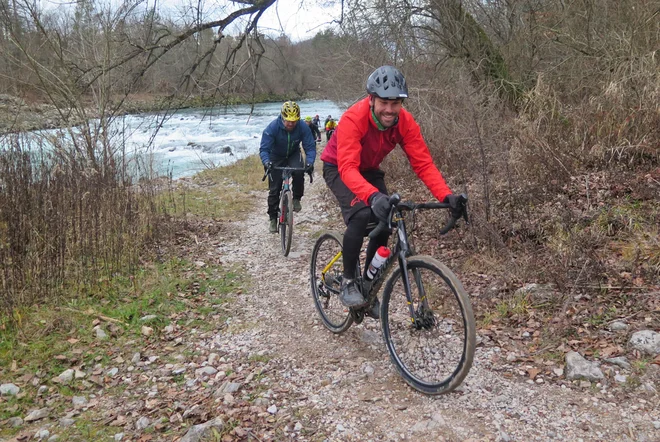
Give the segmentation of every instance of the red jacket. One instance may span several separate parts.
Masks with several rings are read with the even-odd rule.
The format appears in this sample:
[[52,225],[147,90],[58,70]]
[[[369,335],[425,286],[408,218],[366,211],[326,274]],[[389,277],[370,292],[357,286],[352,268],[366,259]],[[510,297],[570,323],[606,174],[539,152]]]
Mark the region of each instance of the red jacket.
[[321,156],[321,160],[327,163],[337,165],[341,179],[356,196],[366,202],[373,193],[378,192],[377,188],[366,181],[359,171],[378,169],[384,158],[399,144],[407,156],[414,171],[429,189],[437,200],[442,201],[451,191],[433,161],[427,146],[423,139],[419,126],[408,111],[401,109],[397,124],[383,131],[379,130],[371,115],[370,101],[368,96],[351,107],[343,114],[334,134],[326,146]]

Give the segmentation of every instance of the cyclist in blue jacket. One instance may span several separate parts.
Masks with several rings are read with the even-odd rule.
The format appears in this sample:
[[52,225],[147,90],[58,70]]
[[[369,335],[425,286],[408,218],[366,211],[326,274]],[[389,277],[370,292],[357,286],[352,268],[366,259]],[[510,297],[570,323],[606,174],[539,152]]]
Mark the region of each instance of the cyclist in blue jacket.
[[[270,171],[269,178],[268,211],[269,219],[269,230],[272,234],[277,232],[277,219],[279,202],[282,185],[282,173],[278,170],[271,170],[272,166],[285,167],[305,167],[305,171],[293,172],[293,207],[296,212],[301,210],[301,200],[304,193],[304,172],[311,174],[316,156],[316,143],[309,126],[300,122],[300,109],[297,103],[288,101],[283,104],[280,115],[267,126],[263,132],[259,151],[260,157],[266,171]],[[304,159],[300,148],[301,142],[305,153]]]

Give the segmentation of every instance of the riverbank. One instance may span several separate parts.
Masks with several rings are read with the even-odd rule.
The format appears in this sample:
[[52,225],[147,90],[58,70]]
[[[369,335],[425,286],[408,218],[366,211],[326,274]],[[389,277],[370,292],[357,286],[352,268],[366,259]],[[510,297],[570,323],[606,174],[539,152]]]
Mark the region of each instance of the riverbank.
[[[50,129],[78,124],[84,120],[79,118],[81,114],[89,118],[97,118],[99,114],[98,108],[87,100],[80,103],[83,109],[78,113],[41,101],[33,101],[29,102],[19,97],[6,94],[0,94],[0,134],[11,133],[43,129]],[[256,103],[262,103],[283,102],[292,98],[288,96],[266,95],[262,94],[256,97],[246,96],[240,96],[228,97],[220,101],[212,98],[194,97],[173,98],[159,95],[141,94],[134,94],[127,97],[117,97],[107,109],[118,106],[117,110],[112,112],[116,115],[121,115],[154,112],[175,109],[204,108],[219,106],[232,106]],[[311,99],[324,99],[312,97],[295,97],[296,100]]]

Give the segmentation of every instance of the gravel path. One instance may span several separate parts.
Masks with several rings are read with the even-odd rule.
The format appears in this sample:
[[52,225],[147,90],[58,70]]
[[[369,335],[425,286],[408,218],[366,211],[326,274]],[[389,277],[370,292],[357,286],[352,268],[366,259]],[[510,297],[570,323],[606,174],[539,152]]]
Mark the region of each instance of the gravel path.
[[264,194],[260,196],[256,215],[234,224],[232,235],[221,239],[218,251],[224,264],[239,263],[249,269],[255,281],[253,289],[241,298],[233,320],[245,326],[230,328],[240,330],[213,340],[215,346],[224,352],[269,358],[270,371],[261,380],[269,405],[280,414],[289,412],[292,424],[282,430],[294,440],[360,441],[364,440],[515,441],[660,441],[660,413],[657,395],[613,395],[607,385],[571,383],[562,378],[530,380],[526,375],[524,362],[518,363],[486,337],[480,336],[473,367],[464,384],[454,393],[437,397],[429,397],[415,392],[400,379],[391,365],[381,337],[379,323],[369,318],[340,336],[333,335],[319,322],[309,291],[308,265],[315,234],[329,224],[341,229],[334,214],[324,214],[326,205],[321,195],[324,183],[317,174],[317,181],[307,189],[302,212],[296,216],[292,250],[288,259],[281,256],[279,236],[268,234]]

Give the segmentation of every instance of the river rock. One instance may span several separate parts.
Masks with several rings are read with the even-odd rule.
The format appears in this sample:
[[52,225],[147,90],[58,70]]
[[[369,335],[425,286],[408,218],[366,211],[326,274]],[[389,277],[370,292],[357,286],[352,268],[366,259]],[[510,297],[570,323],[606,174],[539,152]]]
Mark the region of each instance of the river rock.
[[603,379],[604,376],[597,363],[588,361],[582,357],[578,352],[569,352],[566,356],[566,379],[573,380],[584,379],[590,381],[597,381]]

